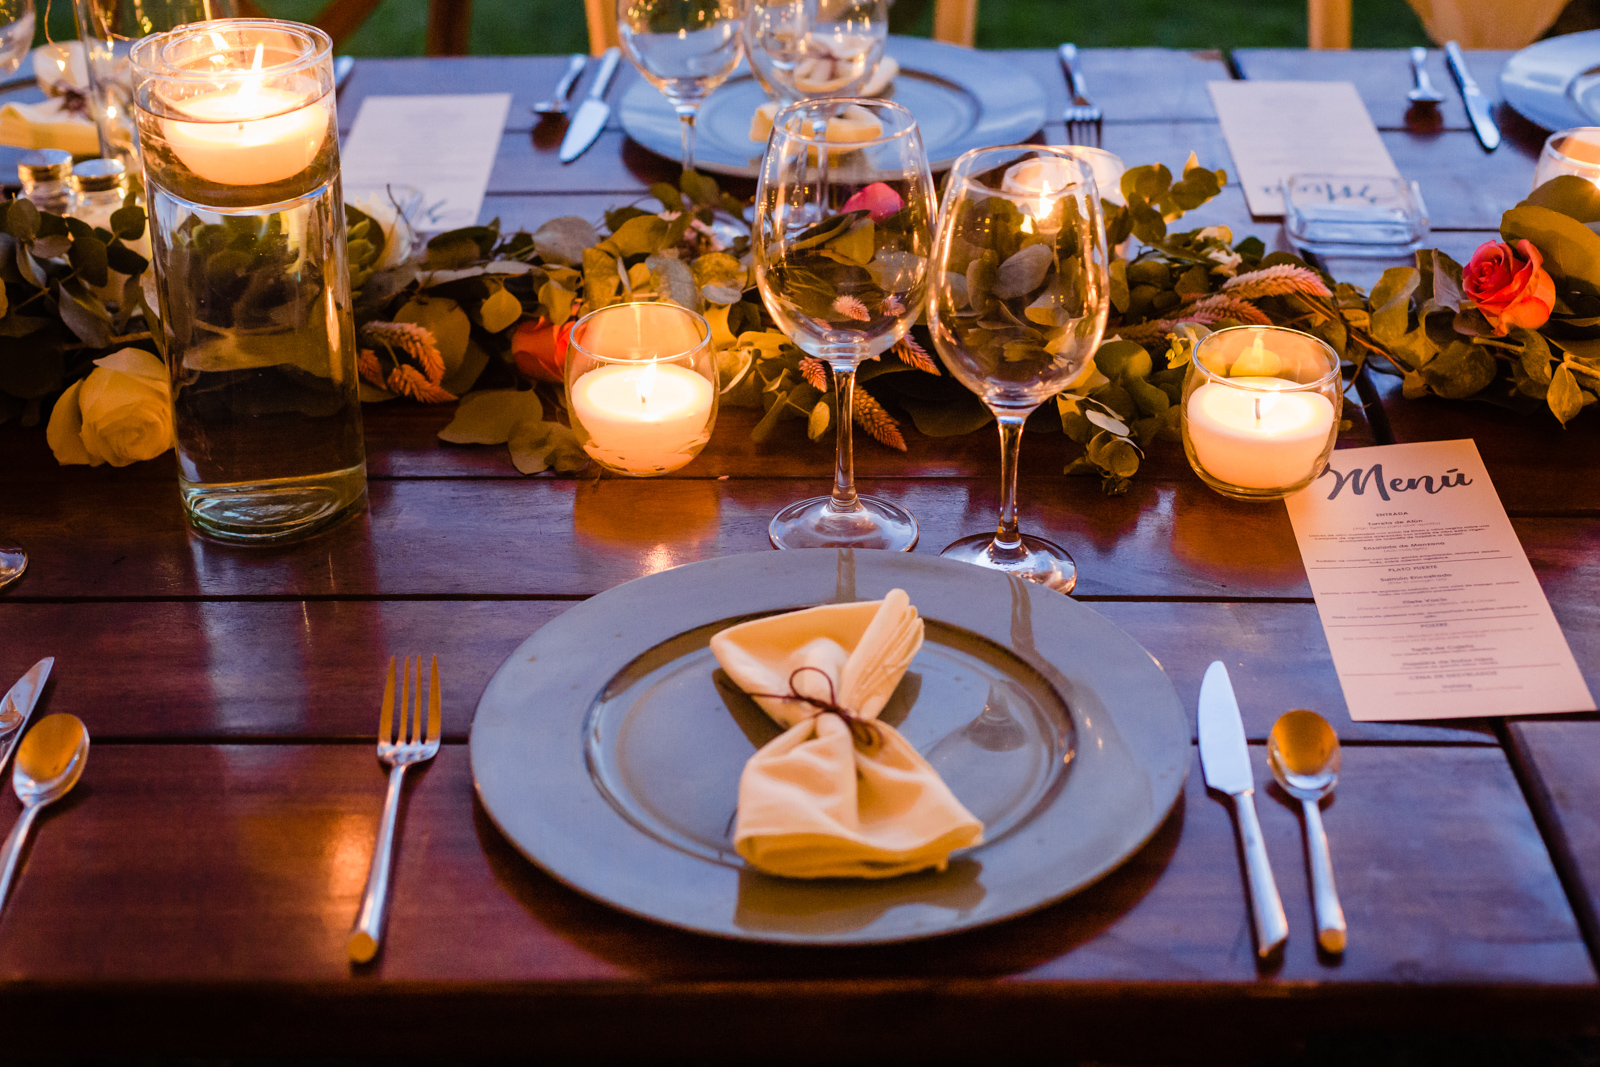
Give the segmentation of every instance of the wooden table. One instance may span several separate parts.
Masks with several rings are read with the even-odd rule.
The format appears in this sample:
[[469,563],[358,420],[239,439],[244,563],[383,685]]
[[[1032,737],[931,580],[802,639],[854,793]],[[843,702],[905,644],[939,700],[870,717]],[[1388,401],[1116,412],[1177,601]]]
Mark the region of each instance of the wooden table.
[[[8,1053],[42,1050],[65,1024],[83,1052],[642,1055],[748,1058],[1081,1056],[1107,1060],[1279,1054],[1316,1035],[1347,1031],[1592,1035],[1600,1016],[1600,723],[1593,718],[1360,725],[1349,720],[1283,507],[1234,504],[1203,488],[1172,445],[1157,451],[1126,497],[1103,498],[1095,481],[1059,475],[1074,448],[1059,435],[1029,435],[1022,489],[1026,525],[1069,545],[1081,567],[1079,598],[1134,635],[1162,662],[1191,710],[1205,663],[1225,658],[1240,694],[1258,782],[1269,780],[1261,740],[1281,710],[1308,705],[1332,718],[1347,746],[1342,780],[1326,818],[1352,938],[1342,961],[1316,954],[1298,818],[1283,796],[1264,790],[1258,804],[1293,933],[1281,964],[1257,966],[1230,813],[1192,767],[1185,794],[1152,843],[1102,883],[1041,913],[974,933],[889,949],[809,951],[720,943],[626,917],[557,885],[501,839],[474,798],[465,743],[476,701],[493,670],[523,638],[586,596],[679,563],[766,548],[765,523],[780,505],[826,484],[831,456],[790,425],[764,450],[748,444],[749,414],[726,411],[708,452],[674,478],[518,477],[503,450],[442,446],[433,436],[450,412],[398,403],[367,408],[371,509],[342,528],[296,547],[252,551],[203,542],[185,530],[170,456],[123,470],[56,467],[40,432],[0,426],[0,527],[30,548],[32,570],[0,598],[0,678],[7,682],[44,654],[58,659],[41,711],[79,714],[96,740],[81,788],[43,819],[0,927],[0,1008]],[[1541,134],[1502,107],[1507,144],[1492,157],[1480,151],[1453,96],[1435,130],[1407,127],[1403,54],[1241,51],[1231,57],[1142,49],[1086,53],[1087,76],[1106,112],[1105,146],[1132,161],[1233,167],[1203,86],[1228,76],[1344,78],[1356,82],[1402,171],[1424,183],[1440,244],[1463,261],[1528,187]],[[1600,423],[1589,413],[1569,432],[1472,404],[1401,400],[1394,380],[1372,374],[1345,444],[1474,436],[1590,685],[1600,693]],[[677,170],[612,131],[570,168],[554,161],[559,131],[532,129],[527,105],[555,80],[558,58],[360,61],[340,108],[347,124],[369,93],[512,91],[516,93],[484,216],[528,227],[561,213],[597,214]],[[371,750],[381,672],[389,654],[437,651],[444,671],[446,745],[408,790],[386,949],[373,967],[353,971],[343,955],[382,805],[384,778]],[[863,484],[918,515],[924,553],[992,523],[999,495],[991,435],[933,441],[911,433],[907,455],[858,442]],[[1282,243],[1278,223],[1249,217],[1237,184],[1191,218]],[[1065,90],[1051,52],[1009,53],[1046,86],[1056,115]],[[1505,56],[1472,57],[1486,88]]]

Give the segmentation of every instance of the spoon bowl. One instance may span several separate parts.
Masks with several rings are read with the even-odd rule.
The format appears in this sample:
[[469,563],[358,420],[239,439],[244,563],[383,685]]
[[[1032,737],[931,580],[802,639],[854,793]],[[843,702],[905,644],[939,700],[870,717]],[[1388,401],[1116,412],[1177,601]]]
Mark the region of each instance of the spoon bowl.
[[45,806],[58,800],[73,788],[82,775],[90,743],[88,732],[78,717],[59,712],[41,719],[20,742],[13,771],[13,787],[24,809],[0,850],[0,908],[4,905],[29,830],[39,811]]
[[1334,882],[1329,849],[1321,818],[1320,801],[1334,790],[1341,762],[1339,741],[1331,726],[1314,711],[1295,709],[1281,716],[1272,728],[1268,742],[1268,760],[1276,781],[1289,795],[1301,801],[1305,823],[1319,945],[1329,953],[1342,953],[1347,942],[1347,928]]
[[0,543],[0,588],[3,588],[21,576],[28,566],[28,556],[25,550],[18,546]]

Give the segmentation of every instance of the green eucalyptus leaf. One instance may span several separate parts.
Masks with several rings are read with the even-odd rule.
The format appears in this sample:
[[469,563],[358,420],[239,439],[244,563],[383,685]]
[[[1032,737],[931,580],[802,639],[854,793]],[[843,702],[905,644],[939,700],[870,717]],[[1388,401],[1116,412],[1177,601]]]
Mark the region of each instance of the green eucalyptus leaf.
[[78,275],[91,285],[98,286],[107,285],[109,278],[109,265],[106,245],[91,233],[73,237],[67,252],[69,262]]
[[933,437],[959,436],[974,432],[994,422],[994,414],[974,394],[964,392],[948,401],[931,401],[903,396],[898,401],[910,416],[917,430],[926,436]]
[[38,233],[40,214],[36,206],[30,201],[24,198],[17,198],[11,202],[4,221],[5,231],[19,242],[31,242]]
[[438,438],[449,443],[490,445],[506,443],[519,423],[527,419],[542,419],[543,407],[537,392],[532,390],[501,389],[472,392],[462,396],[453,420],[438,432]]
[[1582,393],[1577,383],[1576,377],[1566,364],[1562,363],[1555,370],[1551,378],[1546,399],[1550,410],[1560,422],[1564,425],[1579,413],[1584,405]]
[[107,348],[111,342],[111,316],[97,296],[85,289],[76,281],[69,281],[60,286],[58,292],[58,309],[63,323],[86,345],[92,348]]
[[533,234],[534,246],[539,257],[547,263],[556,263],[566,266],[580,266],[584,260],[584,251],[601,241],[599,234],[590,223],[579,217],[565,216],[549,220],[539,227]]
[[1033,292],[1043,284],[1047,273],[1055,261],[1054,251],[1049,245],[1033,244],[1020,250],[999,264],[992,288],[993,295],[1002,300],[1014,299]]
[[1372,291],[1370,299],[1371,313],[1371,331],[1377,339],[1387,345],[1394,345],[1408,330],[1411,298],[1421,283],[1421,274],[1415,267],[1394,267],[1386,270]]
[[746,268],[734,257],[724,252],[710,252],[696,258],[691,265],[693,280],[702,287],[714,285],[731,288],[742,293],[747,277]]
[[713,179],[694,171],[684,171],[680,178],[680,187],[685,195],[697,206],[704,208],[711,208],[717,206],[721,198],[721,190]]
[[1140,464],[1139,451],[1124,437],[1104,430],[1088,442],[1085,454],[1094,464],[1107,474],[1120,478],[1128,478],[1136,474]]
[[394,316],[393,321],[418,324],[425,327],[433,334],[443,362],[447,379],[463,361],[470,337],[471,322],[456,301],[447,298],[418,296],[405,303]]
[[143,209],[134,205],[126,205],[114,211],[110,217],[111,232],[118,238],[124,241],[136,241],[144,235],[146,224],[146,215]]
[[827,242],[827,248],[851,262],[865,266],[873,260],[875,249],[875,225],[869,218],[844,233]]
[[1518,206],[1534,206],[1546,208],[1585,224],[1600,221],[1600,188],[1586,178],[1564,173],[1539,186]]
[[601,247],[610,247],[623,256],[649,255],[657,252],[665,246],[669,225],[665,220],[653,215],[642,215],[628,220],[603,243]]
[[588,462],[588,457],[572,430],[556,422],[530,419],[518,424],[507,443],[512,460],[518,471],[526,475],[536,474],[552,468],[559,472],[570,473],[583,468]]
[[523,314],[523,307],[519,299],[506,289],[499,288],[480,304],[478,314],[479,322],[489,333],[500,333],[519,321]]
[[1433,393],[1451,399],[1459,399],[1474,395],[1488,386],[1495,379],[1495,360],[1483,347],[1463,340],[1452,342],[1421,368],[1421,373]]
[[1528,239],[1542,254],[1545,269],[1559,282],[1564,281],[1569,285],[1583,284],[1592,291],[1596,286],[1592,278],[1595,264],[1600,263],[1600,235],[1579,221],[1552,209],[1534,205],[1515,207],[1503,215],[1501,231],[1506,241],[1512,243],[1522,239]]
[[582,256],[585,306],[589,311],[617,302],[621,282],[615,257],[597,247],[585,249]]
[[701,293],[687,264],[677,258],[658,254],[650,256],[644,264],[649,270],[653,288],[658,296],[696,312],[703,310],[704,304]]
[[1096,367],[1102,375],[1114,381],[1129,378],[1146,379],[1153,371],[1153,361],[1148,351],[1138,343],[1121,339],[1116,339],[1102,344],[1095,353],[1094,359]]
[[683,195],[680,190],[669,183],[663,182],[650,184],[648,193],[662,205],[663,210],[672,211],[684,211],[686,206]]

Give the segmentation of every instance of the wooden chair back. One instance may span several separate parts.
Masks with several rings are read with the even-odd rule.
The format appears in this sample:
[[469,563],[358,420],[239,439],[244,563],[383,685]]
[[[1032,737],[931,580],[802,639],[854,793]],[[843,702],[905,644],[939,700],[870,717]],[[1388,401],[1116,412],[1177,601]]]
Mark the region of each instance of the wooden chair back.
[[[972,47],[975,42],[978,0],[935,0],[933,36],[936,40]],[[619,43],[616,21],[616,0],[584,0],[591,52],[596,55]]]
[[1349,49],[1351,45],[1352,23],[1351,0],[1307,0],[1308,26],[1308,44],[1311,49]]

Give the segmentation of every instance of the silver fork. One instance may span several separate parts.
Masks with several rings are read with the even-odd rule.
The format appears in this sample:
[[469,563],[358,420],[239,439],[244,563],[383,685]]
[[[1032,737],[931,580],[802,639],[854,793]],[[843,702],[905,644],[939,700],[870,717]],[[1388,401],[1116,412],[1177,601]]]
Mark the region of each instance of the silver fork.
[[[384,925],[395,829],[405,768],[431,759],[439,750],[441,727],[441,705],[437,655],[433,656],[429,692],[429,710],[425,730],[422,718],[421,655],[417,656],[414,679],[409,655],[402,667],[399,726],[394,731],[395,659],[391,657],[382,703],[377,749],[378,760],[391,768],[386,801],[361,906],[348,941],[349,958],[356,963],[368,963],[378,952]],[[408,738],[407,733],[408,686],[416,692]]]
[[570,55],[568,67],[557,84],[551,98],[533,104],[531,110],[538,114],[546,116],[565,115],[569,107],[571,91],[586,67],[588,57],[580,52]]
[[1064,43],[1058,49],[1060,60],[1071,94],[1071,101],[1063,115],[1067,128],[1068,143],[1097,147],[1101,145],[1102,122],[1103,118],[1101,109],[1090,100],[1082,74],[1078,67],[1077,47],[1071,43]]

